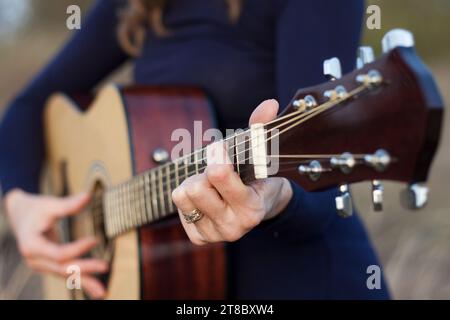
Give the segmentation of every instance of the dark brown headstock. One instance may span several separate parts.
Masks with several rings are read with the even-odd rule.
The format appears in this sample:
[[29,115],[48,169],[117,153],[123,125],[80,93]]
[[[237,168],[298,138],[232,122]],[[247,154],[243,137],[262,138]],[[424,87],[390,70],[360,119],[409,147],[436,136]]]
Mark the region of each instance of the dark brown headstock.
[[[344,184],[368,180],[392,180],[411,184],[425,181],[427,177],[439,140],[443,109],[443,103],[436,85],[430,72],[417,55],[413,47],[398,46],[389,50],[379,59],[338,79],[316,86],[299,90],[290,104],[281,116],[289,118],[289,114],[299,114],[299,108],[310,114],[325,104],[330,104],[330,98],[325,96],[326,92],[336,95],[333,91],[338,87],[345,88],[348,95],[345,99],[336,100],[337,104],[313,116],[285,132],[279,135],[279,170],[277,175],[290,178],[296,181],[307,191],[315,191]],[[373,154],[378,150],[383,150],[389,155],[389,159],[381,156],[380,161],[389,160],[384,166],[380,162],[377,167],[367,156]],[[310,109],[306,109],[305,96],[313,97],[317,104]],[[365,84],[361,82],[368,75],[372,75],[373,83],[358,91]],[[283,155],[303,155],[304,158],[287,157],[283,159]],[[269,128],[275,128],[279,123],[269,124]],[[355,164],[349,168],[344,163],[352,164],[352,157]],[[377,75],[381,76],[381,81],[377,83]],[[354,96],[349,93],[359,91]]]

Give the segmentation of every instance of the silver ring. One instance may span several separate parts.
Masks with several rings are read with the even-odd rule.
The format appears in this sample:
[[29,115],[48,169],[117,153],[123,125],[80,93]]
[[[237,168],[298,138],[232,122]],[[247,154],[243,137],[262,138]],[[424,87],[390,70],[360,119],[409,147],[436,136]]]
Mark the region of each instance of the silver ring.
[[182,213],[183,216],[186,222],[186,223],[191,224],[189,223],[194,223],[200,220],[203,216],[202,212],[198,209],[195,209],[188,213]]

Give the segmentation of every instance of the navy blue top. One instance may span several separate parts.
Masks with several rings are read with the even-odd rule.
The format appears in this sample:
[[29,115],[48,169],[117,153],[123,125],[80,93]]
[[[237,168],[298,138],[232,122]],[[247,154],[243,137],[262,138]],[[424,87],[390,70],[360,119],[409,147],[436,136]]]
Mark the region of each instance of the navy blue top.
[[[364,9],[363,0],[336,1],[332,0],[246,0],[239,20],[235,25],[229,22],[225,0],[170,0],[163,20],[171,33],[170,37],[159,38],[149,31],[140,57],[134,60],[134,81],[139,84],[194,85],[204,88],[214,100],[220,128],[245,127],[252,110],[265,98],[278,98],[282,106],[286,106],[297,89],[324,81],[322,73],[322,61],[335,55],[340,58],[345,72],[351,70],[354,65]],[[277,218],[263,223],[237,242],[228,245],[229,261],[229,295],[238,298],[388,298],[387,288],[383,280],[380,291],[367,289],[367,267],[378,263],[364,229],[357,216],[345,219],[336,216],[334,205],[335,189],[318,193],[307,193],[293,183],[294,195],[287,208]],[[110,0],[99,0],[85,19],[81,30],[77,32],[39,75],[11,102],[0,127],[0,180],[5,193],[15,186],[31,192],[38,192],[38,180],[44,153],[41,117],[45,101],[54,91],[75,92],[91,90],[110,73],[130,58],[121,49],[116,38],[117,12],[120,4]]]

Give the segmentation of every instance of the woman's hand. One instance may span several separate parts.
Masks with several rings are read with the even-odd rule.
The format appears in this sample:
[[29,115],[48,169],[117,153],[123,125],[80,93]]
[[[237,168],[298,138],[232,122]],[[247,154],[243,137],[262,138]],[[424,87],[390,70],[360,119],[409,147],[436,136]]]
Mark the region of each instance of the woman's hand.
[[[211,146],[207,156],[207,167],[204,173],[188,178],[177,188],[173,191],[172,196],[174,202],[178,208],[182,224],[190,239],[194,243],[200,245],[212,242],[235,241],[239,239],[263,220],[271,218],[278,214],[285,208],[292,196],[292,189],[289,182],[283,178],[272,178],[256,181],[248,186],[244,185],[227,156],[223,157],[226,153],[221,143],[216,143]],[[250,119],[250,123],[265,123],[275,118],[278,110],[278,103],[274,100],[269,100],[262,103],[253,113]],[[202,218],[194,223],[186,223],[183,214],[188,214],[196,209],[203,214]]]
[[52,235],[53,227],[59,219],[78,213],[90,200],[88,193],[64,198],[59,198],[47,196],[39,196],[26,193],[20,190],[16,189],[9,192],[5,199],[6,211],[12,228],[17,240],[19,249],[29,267],[40,272],[50,272],[67,278],[67,267],[71,265],[77,265],[81,272],[81,284],[84,290],[93,298],[102,298],[105,294],[105,290],[100,282],[90,274],[97,273],[103,273],[107,271],[109,265],[105,262],[97,259],[81,259],[81,257],[97,245],[97,240],[93,238],[85,238],[66,244],[58,244]]

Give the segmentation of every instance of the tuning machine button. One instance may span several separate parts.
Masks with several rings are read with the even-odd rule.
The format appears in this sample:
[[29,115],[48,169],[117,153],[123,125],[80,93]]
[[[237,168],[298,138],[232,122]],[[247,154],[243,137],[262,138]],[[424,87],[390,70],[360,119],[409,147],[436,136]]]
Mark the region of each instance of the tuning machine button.
[[314,97],[310,95],[306,95],[303,99],[294,100],[293,105],[298,111],[308,111],[317,106],[318,105],[317,102]]
[[332,58],[324,61],[323,64],[323,72],[324,74],[328,79],[333,81],[342,77],[342,71],[341,64],[339,59],[335,57]]
[[397,47],[414,47],[414,38],[412,33],[406,30],[402,29],[393,29],[385,34],[382,40],[382,48],[384,53],[388,52],[393,49]]
[[348,174],[351,172],[356,163],[354,156],[350,153],[347,152],[337,157],[333,157],[330,159],[330,163],[332,167],[336,167],[340,169],[343,173]]
[[378,180],[373,180],[372,183],[372,199],[373,207],[374,211],[382,211],[383,209],[383,194],[384,188],[380,181]]
[[349,217],[353,215],[353,206],[351,196],[349,190],[349,186],[346,184],[339,186],[339,190],[340,194],[336,197],[335,198],[335,203],[337,212],[339,216],[345,218]]
[[324,97],[330,100],[331,101],[342,100],[348,97],[348,93],[344,86],[340,85],[337,85],[334,90],[326,90],[324,93]]
[[300,165],[298,168],[299,173],[303,175],[307,174],[312,181],[317,181],[320,177],[321,173],[328,171],[329,170],[324,169],[318,160],[314,160],[309,163],[309,165]]
[[366,74],[360,74],[356,76],[356,81],[370,88],[382,84],[383,80],[383,78],[381,74],[376,70],[371,70]]
[[410,185],[404,190],[402,191],[401,196],[401,202],[403,206],[407,209],[414,210],[423,208],[426,204],[428,199],[428,187],[422,184],[416,183]]
[[364,163],[374,168],[376,171],[381,172],[385,171],[391,162],[391,158],[388,152],[382,149],[378,149],[374,154],[369,154],[364,156]]
[[363,67],[366,64],[370,63],[374,61],[374,52],[372,48],[368,46],[362,46],[358,48],[357,55],[357,69],[359,69]]

